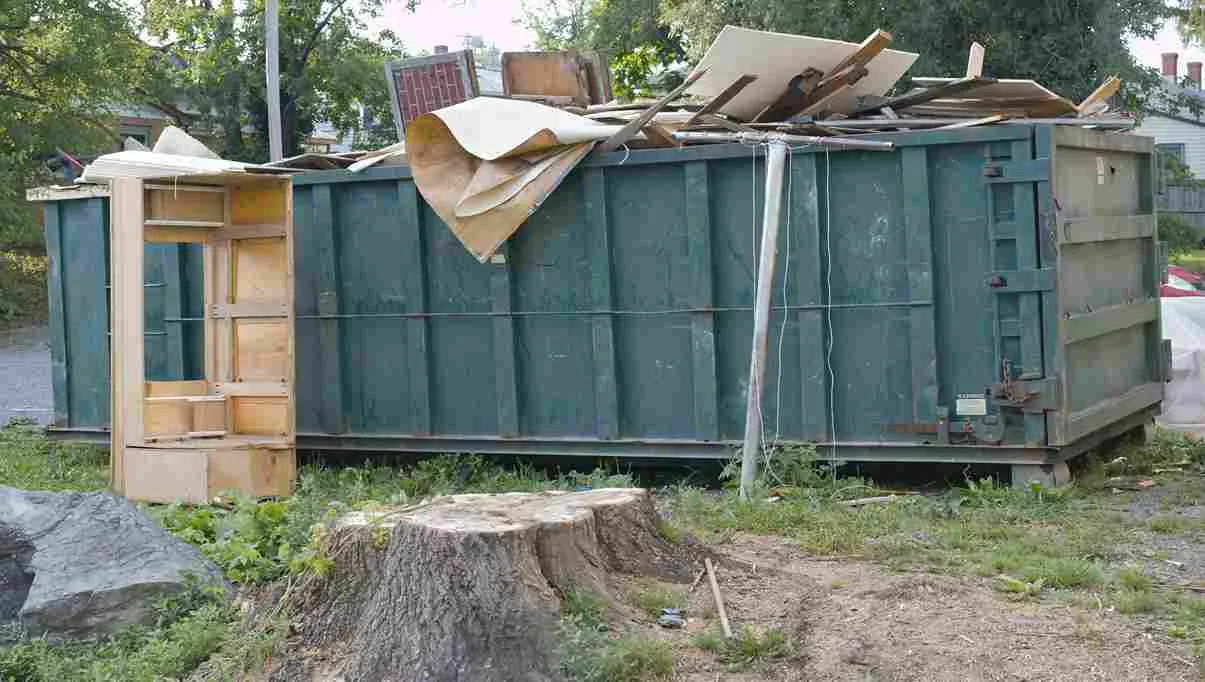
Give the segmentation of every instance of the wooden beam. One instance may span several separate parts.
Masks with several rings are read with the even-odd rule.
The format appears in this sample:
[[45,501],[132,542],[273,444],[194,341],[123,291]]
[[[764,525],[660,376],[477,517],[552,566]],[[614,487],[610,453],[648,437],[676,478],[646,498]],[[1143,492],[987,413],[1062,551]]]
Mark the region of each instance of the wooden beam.
[[867,64],[892,42],[893,38],[891,34],[880,29],[875,31],[862,41],[858,48],[827,72],[826,77],[836,76],[846,69],[863,67]]
[[965,78],[978,78],[982,76],[983,66],[985,54],[985,50],[984,46],[977,42],[973,42],[969,50],[968,61]]
[[776,100],[768,105],[752,119],[752,122],[764,122],[781,121],[801,111],[809,100],[811,94],[820,84],[823,79],[823,73],[813,68],[807,68],[801,73],[793,77],[788,83],[785,89]]
[[1116,94],[1122,81],[1114,74],[1107,79],[1076,107],[1080,116],[1103,112],[1107,107],[1107,100]]
[[693,73],[684,80],[682,84],[660,99],[597,147],[599,153],[614,151],[624,144],[633,137],[663,109],[706,73],[708,69],[703,69]]
[[685,122],[685,126],[690,126],[700,121],[705,116],[716,112],[730,101],[746,87],[757,79],[756,75],[745,74],[736,80],[716,96],[709,101],[693,116]]
[[946,97],[995,83],[995,79],[979,77],[958,79],[929,88],[915,90],[876,104],[856,109],[851,115],[876,112],[885,107],[889,107],[896,111],[928,102],[935,99]]
[[830,99],[837,92],[849,88],[868,74],[868,70],[863,66],[854,66],[834,76],[826,77],[810,94],[804,101],[801,111],[810,113],[815,105]]

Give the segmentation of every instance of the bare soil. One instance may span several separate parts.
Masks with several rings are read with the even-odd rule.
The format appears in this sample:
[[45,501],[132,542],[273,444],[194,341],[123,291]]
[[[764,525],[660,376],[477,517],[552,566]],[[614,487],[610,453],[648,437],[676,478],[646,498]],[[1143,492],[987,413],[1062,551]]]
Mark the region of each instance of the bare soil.
[[740,534],[717,549],[721,562],[719,579],[733,628],[778,628],[795,642],[795,655],[745,670],[734,670],[690,643],[694,633],[717,626],[712,599],[705,580],[689,594],[687,628],[668,631],[648,622],[630,624],[631,630],[670,641],[675,649],[675,679],[693,682],[829,680],[1010,680],[1199,680],[1188,645],[1143,631],[1140,622],[1106,611],[1088,610],[1050,601],[1016,601],[994,589],[988,579],[894,571],[871,563],[843,560],[821,560],[807,556],[786,539]]

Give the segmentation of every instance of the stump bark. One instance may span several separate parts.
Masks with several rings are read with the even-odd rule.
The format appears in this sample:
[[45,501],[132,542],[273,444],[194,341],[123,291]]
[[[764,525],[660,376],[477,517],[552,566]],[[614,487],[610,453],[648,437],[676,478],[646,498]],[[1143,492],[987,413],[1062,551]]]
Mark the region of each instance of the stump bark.
[[274,680],[418,681],[537,682],[560,680],[556,633],[561,597],[569,590],[585,590],[612,602],[611,573],[651,576],[684,583],[692,578],[689,561],[678,547],[664,539],[656,527],[656,514],[648,491],[640,489],[604,489],[591,491],[448,496],[407,511],[347,515],[337,522],[324,541],[336,566],[330,575],[299,594],[298,641],[287,661],[271,675]]

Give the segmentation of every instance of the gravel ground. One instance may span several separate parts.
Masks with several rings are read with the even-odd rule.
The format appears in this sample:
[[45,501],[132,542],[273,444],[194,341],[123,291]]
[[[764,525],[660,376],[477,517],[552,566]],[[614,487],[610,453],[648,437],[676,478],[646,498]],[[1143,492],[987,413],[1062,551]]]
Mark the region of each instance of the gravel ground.
[[43,424],[50,424],[53,408],[48,326],[38,326],[7,329],[0,329],[0,426],[15,417],[25,417],[34,419]]

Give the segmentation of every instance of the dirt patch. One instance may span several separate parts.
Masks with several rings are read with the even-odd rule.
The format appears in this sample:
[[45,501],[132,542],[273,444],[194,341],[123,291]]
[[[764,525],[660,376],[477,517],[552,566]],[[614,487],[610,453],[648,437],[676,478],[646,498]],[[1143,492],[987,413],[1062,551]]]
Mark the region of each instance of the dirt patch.
[[781,538],[739,535],[718,549],[722,563],[720,582],[734,628],[749,626],[782,631],[794,643],[794,655],[737,671],[691,643],[692,635],[716,627],[710,594],[704,581],[688,597],[689,626],[683,631],[667,631],[646,624],[650,635],[671,640],[676,650],[675,679],[694,682],[772,680],[1182,680],[1199,679],[1188,646],[1142,631],[1136,623],[1114,613],[1089,611],[1048,601],[1011,601],[987,580],[920,573],[899,573],[865,562],[817,560]]

